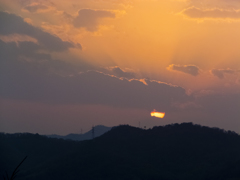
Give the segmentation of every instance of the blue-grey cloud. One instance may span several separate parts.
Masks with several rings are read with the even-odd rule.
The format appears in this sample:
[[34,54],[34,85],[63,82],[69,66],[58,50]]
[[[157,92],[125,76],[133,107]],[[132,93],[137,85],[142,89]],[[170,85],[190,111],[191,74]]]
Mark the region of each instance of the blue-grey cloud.
[[30,76],[34,76],[37,74],[46,74],[53,73],[62,75],[66,75],[77,72],[81,70],[93,69],[93,67],[85,62],[79,58],[79,65],[72,65],[63,61],[52,59],[51,55],[43,52],[39,52],[40,45],[32,42],[25,41],[16,43],[14,42],[5,42],[0,39],[0,79],[5,82],[0,86],[4,88],[4,83],[10,83],[12,78],[13,79],[15,78],[24,79],[22,80],[32,78],[25,76],[26,72]]
[[18,16],[14,14],[10,14],[6,12],[0,12],[0,21],[1,25],[0,30],[0,35],[6,36],[8,35],[15,34],[26,35],[35,38],[38,42],[42,49],[50,51],[63,51],[68,49],[75,46],[72,42],[63,41],[58,37],[50,34],[44,31],[25,22],[22,17]]
[[184,73],[189,74],[193,76],[195,76],[199,75],[199,72],[200,70],[197,66],[193,65],[177,65],[173,64],[171,65],[170,65],[166,68],[169,70],[179,71]]
[[89,31],[97,31],[98,29],[99,24],[99,20],[103,18],[115,18],[115,14],[113,12],[109,11],[101,10],[83,9],[81,9],[80,11],[79,9],[78,15],[73,21],[74,26],[78,28],[84,28]]
[[132,78],[136,78],[136,74],[132,71],[128,70],[125,70],[117,66],[113,66],[115,67],[110,67],[106,69],[110,72],[106,72],[109,73],[121,78],[121,77],[130,79]]

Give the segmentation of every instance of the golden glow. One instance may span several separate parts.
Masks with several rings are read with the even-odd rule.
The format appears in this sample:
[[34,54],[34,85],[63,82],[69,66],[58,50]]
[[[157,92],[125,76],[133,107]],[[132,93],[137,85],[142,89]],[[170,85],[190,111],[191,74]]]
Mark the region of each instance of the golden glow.
[[165,114],[165,112],[158,112],[154,109],[155,110],[151,112],[151,116],[153,116],[159,118],[164,118]]
[[[240,22],[235,10],[229,10],[226,2],[211,1],[211,3],[206,0],[202,0],[202,2],[208,2],[203,7],[198,3],[193,2],[189,4],[189,0],[108,0],[103,1],[87,0],[51,0],[51,3],[47,1],[40,3],[36,0],[32,0],[31,2],[24,5],[30,7],[37,4],[46,6],[46,9],[40,9],[33,13],[24,10],[23,6],[16,1],[4,1],[0,2],[1,9],[8,12],[23,17],[26,22],[60,38],[65,41],[82,44],[82,51],[78,48],[70,48],[69,51],[50,53],[53,58],[67,61],[67,63],[76,63],[84,61],[95,66],[108,67],[115,65],[120,67],[133,69],[137,74],[140,79],[146,78],[160,80],[159,77],[164,77],[164,82],[170,83],[196,92],[207,89],[224,89],[221,87],[226,87],[228,92],[233,88],[239,89],[240,84],[238,80],[239,73],[232,74],[220,81],[210,73],[212,69],[240,69],[240,52],[238,47],[240,47],[240,38],[239,34]],[[94,20],[89,17],[85,17],[87,23],[95,26],[95,31],[90,31],[85,27],[75,27],[73,21],[76,17],[80,9],[86,9],[108,11],[114,13],[116,18],[104,18],[98,17]],[[188,74],[175,71],[168,71],[167,67],[172,64],[179,65],[195,65],[199,67],[200,71],[199,75],[195,76]],[[6,42],[37,41],[33,37],[24,35],[13,35],[8,35],[0,38]],[[202,17],[194,18],[194,15],[198,12],[202,12]],[[222,7],[217,11],[216,7]],[[213,14],[208,18],[210,12]],[[237,6],[232,9],[239,9]],[[227,16],[230,12],[230,18]],[[233,17],[235,13],[237,17]]]

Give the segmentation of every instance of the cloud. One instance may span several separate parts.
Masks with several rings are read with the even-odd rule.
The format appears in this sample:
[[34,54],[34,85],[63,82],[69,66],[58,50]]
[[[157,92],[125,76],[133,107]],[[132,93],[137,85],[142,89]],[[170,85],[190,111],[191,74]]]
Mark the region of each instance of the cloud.
[[[116,107],[124,107],[143,108],[151,110],[155,108],[163,109],[165,111],[170,110],[172,102],[184,102],[190,98],[185,92],[184,88],[156,81],[145,80],[148,85],[144,84],[142,81],[135,79],[130,80],[123,78],[122,79],[99,72],[93,71],[84,72],[79,74],[75,73],[81,68],[77,69],[72,65],[52,59],[48,54],[41,53],[37,53],[38,45],[32,42],[20,42],[18,47],[15,42],[10,42],[6,43],[0,40],[0,97],[6,99],[24,100],[28,101],[55,104],[99,104]],[[66,75],[61,75],[63,71]]]
[[[31,129],[35,127],[40,127],[36,124],[48,123],[53,124],[58,123],[60,127],[66,127],[64,124],[67,118],[70,123],[79,122],[79,124],[106,123],[106,119],[114,125],[122,123],[138,122],[141,118],[146,120],[149,115],[149,111],[155,108],[167,112],[171,111],[173,102],[185,103],[192,100],[186,93],[184,88],[157,81],[144,80],[146,84],[142,81],[137,79],[127,79],[109,75],[99,72],[86,70],[93,68],[86,64],[81,63],[81,67],[76,67],[68,63],[53,59],[50,55],[39,51],[39,45],[27,37],[23,36],[5,42],[0,39],[0,105],[5,108],[0,109],[2,116],[0,120],[5,126],[0,128],[12,129],[11,122],[18,122],[23,129],[15,129],[22,132],[27,121],[31,124]],[[8,101],[20,103],[13,105],[7,105]],[[138,111],[131,116],[129,116],[135,110],[134,109]],[[24,108],[25,103],[30,105]],[[128,71],[121,69],[123,73]],[[105,115],[107,110],[111,111]],[[92,112],[95,116],[91,118]],[[18,40],[18,45],[14,40]],[[69,132],[73,130],[71,126]],[[88,106],[89,111],[85,110]],[[115,109],[116,113],[111,112]],[[116,66],[114,70],[119,69]],[[79,70],[83,72],[78,74]],[[102,107],[105,107],[105,112]],[[125,109],[124,112],[120,109]]]
[[36,39],[26,35],[12,34],[7,36],[0,35],[0,40],[1,40],[5,42],[16,42],[14,43],[18,44],[18,42],[25,42],[23,41],[27,42],[26,41],[35,43],[36,45],[38,42]]
[[14,34],[25,35],[33,38],[37,40],[42,49],[49,51],[62,51],[67,50],[70,48],[74,47],[74,44],[70,42],[66,41],[62,41],[59,37],[55,36],[43,31],[40,29],[31,25],[26,22],[25,22],[23,18],[14,14],[10,14],[6,12],[0,12],[0,20],[1,26],[0,31],[0,35],[4,36],[8,36]]
[[35,13],[38,12],[36,13],[46,12],[52,9],[48,6],[42,4],[34,3],[29,5],[28,5],[23,8],[25,10],[31,13]]
[[83,9],[82,9],[78,12],[78,16],[73,20],[73,25],[78,28],[84,28],[89,31],[91,31],[93,32],[98,30],[99,23],[100,19],[105,18],[115,18],[115,14],[113,12],[109,11],[101,10]]
[[200,70],[197,66],[193,65],[177,65],[173,64],[171,65],[170,65],[166,68],[169,70],[179,71],[184,73],[189,74],[193,76],[195,76],[199,75],[199,72]]
[[216,76],[220,79],[224,79],[225,78],[225,74],[234,74],[240,72],[239,70],[225,69],[212,69],[211,72],[214,76]]
[[3,81],[8,81],[8,77],[10,79],[15,76],[19,76],[19,78],[29,78],[22,76],[28,72],[35,74],[47,73],[52,72],[50,73],[55,73],[65,75],[79,71],[88,69],[92,67],[80,59],[79,59],[79,65],[72,65],[68,63],[58,60],[52,58],[51,55],[46,52],[41,52],[42,46],[35,42],[37,40],[27,37],[29,36],[11,36],[6,39],[2,39],[0,35],[0,69],[1,73],[0,78],[7,78]]
[[210,0],[212,1],[206,0],[187,0],[188,3],[192,6],[202,8],[212,8],[229,9],[239,9],[240,5],[240,1],[238,0]]
[[110,73],[118,77],[122,77],[130,79],[133,78],[137,77],[136,76],[134,72],[128,69],[121,69],[120,67],[116,66],[114,67],[110,67],[106,69],[110,71],[109,73]]
[[202,9],[194,7],[190,7],[190,8],[183,10],[182,13],[183,14],[191,18],[201,19],[205,18],[220,19],[240,19],[240,10],[236,10],[232,9],[231,10],[219,9],[216,8],[212,9]]

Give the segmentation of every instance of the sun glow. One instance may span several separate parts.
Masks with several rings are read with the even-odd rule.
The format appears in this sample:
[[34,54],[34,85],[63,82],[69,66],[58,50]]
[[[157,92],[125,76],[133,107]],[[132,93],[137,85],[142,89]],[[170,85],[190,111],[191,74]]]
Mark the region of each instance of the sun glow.
[[154,109],[151,113],[151,117],[152,116],[159,118],[164,118],[165,114],[165,112],[158,112]]

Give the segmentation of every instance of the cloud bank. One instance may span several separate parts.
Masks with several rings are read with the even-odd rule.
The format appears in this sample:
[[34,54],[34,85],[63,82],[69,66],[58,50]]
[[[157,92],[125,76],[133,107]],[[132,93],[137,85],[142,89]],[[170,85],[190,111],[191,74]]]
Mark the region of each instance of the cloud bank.
[[[92,71],[86,71],[90,66],[82,64],[83,65],[77,68],[73,65],[57,60],[52,59],[49,54],[37,53],[38,45],[32,42],[19,42],[18,45],[14,42],[5,42],[0,40],[0,97],[4,99],[9,99],[24,100],[34,102],[57,104],[100,104],[117,107],[127,107],[151,109],[156,108],[161,108],[166,111],[170,109],[173,101],[184,102],[190,98],[190,97],[186,95],[184,88],[164,83],[157,81],[145,80],[148,85],[144,84],[141,80],[133,79],[129,80],[124,78],[119,78],[115,76],[111,76],[100,72]],[[86,72],[76,73],[82,69]],[[124,73],[117,68],[116,67],[114,70],[118,69],[119,73]]]

